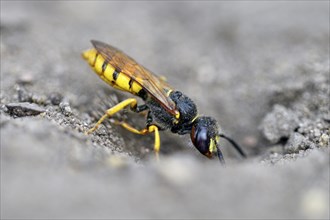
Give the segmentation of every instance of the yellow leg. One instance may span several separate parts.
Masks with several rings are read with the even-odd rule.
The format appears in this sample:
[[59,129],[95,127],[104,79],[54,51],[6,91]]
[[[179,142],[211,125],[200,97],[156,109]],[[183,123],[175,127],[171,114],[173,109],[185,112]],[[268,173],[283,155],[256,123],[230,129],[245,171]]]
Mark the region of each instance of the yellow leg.
[[130,105],[131,108],[135,108],[137,106],[137,102],[136,99],[132,98],[131,98],[123,101],[111,108],[106,111],[106,112],[93,127],[94,128],[89,129],[86,133],[86,134],[90,134],[95,131],[102,122],[108,117],[110,117],[119,111]]
[[141,129],[143,130],[138,130],[130,125],[128,123],[116,120],[113,120],[113,123],[119,125],[120,125],[131,132],[137,134],[144,135],[150,132],[148,130],[147,128]]
[[156,160],[159,161],[159,157],[160,143],[160,139],[159,130],[157,126],[153,125],[150,125],[148,129],[150,133],[153,132],[155,133],[155,140],[154,147],[154,151],[156,155]]
[[152,125],[147,128],[141,129],[143,130],[138,130],[127,123],[126,122],[122,122],[117,120],[114,120],[114,123],[118,125],[120,125],[131,132],[134,132],[132,133],[143,135],[154,132],[155,134],[154,150],[156,155],[156,160],[159,161],[160,141],[160,138],[159,131],[158,127],[154,125]]

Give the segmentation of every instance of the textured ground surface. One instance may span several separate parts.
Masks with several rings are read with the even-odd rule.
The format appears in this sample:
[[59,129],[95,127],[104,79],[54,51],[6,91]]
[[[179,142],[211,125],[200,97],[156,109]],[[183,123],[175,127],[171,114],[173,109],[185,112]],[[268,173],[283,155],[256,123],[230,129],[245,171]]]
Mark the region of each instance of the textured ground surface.
[[[226,2],[95,2],[13,2],[1,1],[1,122],[1,218],[244,218],[329,218],[329,82],[329,2]],[[197,104],[201,113],[217,118],[223,130],[243,146],[250,159],[244,160],[223,140],[222,147],[227,163],[227,168],[220,167],[218,161],[206,159],[193,148],[188,137],[179,137],[166,132],[162,133],[161,162],[155,163],[152,152],[153,136],[141,137],[107,123],[89,137],[83,134],[106,109],[129,95],[117,92],[99,80],[80,56],[80,52],[91,47],[90,38],[110,43],[123,50],[145,66],[168,79],[169,83],[191,97]],[[142,128],[144,124],[143,117],[124,111],[117,116]]]

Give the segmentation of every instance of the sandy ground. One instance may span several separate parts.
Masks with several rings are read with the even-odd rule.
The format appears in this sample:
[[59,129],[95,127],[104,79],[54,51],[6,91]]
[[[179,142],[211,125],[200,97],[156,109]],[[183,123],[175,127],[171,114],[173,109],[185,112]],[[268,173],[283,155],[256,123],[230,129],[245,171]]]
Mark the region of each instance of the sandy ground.
[[[141,218],[232,219],[236,218],[251,219],[329,219],[329,138],[330,134],[329,93],[329,1],[247,2],[109,2],[75,1],[65,2],[1,1],[1,122],[1,219],[22,218],[65,219],[72,218]],[[226,169],[216,160],[209,160],[197,152],[191,143],[189,136],[179,136],[162,131],[160,162],[156,162],[152,153],[153,137],[135,135],[107,122],[91,136],[84,135],[84,131],[92,126],[107,108],[130,96],[113,89],[98,79],[80,55],[82,51],[91,48],[90,39],[101,40],[120,48],[148,68],[160,75],[165,76],[170,84],[194,100],[201,114],[210,115],[217,119],[223,131],[234,138],[248,154],[248,159],[243,160],[226,141],[220,141],[227,164]],[[143,128],[145,119],[140,115],[125,111],[115,116]]]

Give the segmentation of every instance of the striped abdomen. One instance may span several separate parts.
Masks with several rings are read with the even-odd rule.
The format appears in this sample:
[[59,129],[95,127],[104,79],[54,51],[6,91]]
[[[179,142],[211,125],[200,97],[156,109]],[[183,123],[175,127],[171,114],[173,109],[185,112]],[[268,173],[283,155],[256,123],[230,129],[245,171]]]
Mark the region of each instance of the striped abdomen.
[[130,77],[123,73],[122,73],[120,69],[116,68],[110,64],[106,62],[104,58],[98,53],[96,49],[91,49],[86,51],[82,54],[83,56],[88,62],[93,69],[100,77],[102,79],[107,83],[117,89],[118,89],[129,92],[135,95],[142,96],[146,94],[142,91],[144,91],[141,85],[139,84]]

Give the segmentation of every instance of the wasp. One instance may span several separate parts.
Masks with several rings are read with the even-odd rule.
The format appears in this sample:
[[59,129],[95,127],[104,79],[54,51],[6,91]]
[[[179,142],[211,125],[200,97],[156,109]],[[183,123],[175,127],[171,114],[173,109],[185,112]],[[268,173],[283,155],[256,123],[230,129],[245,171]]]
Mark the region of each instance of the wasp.
[[83,57],[89,64],[100,78],[113,87],[120,90],[128,92],[142,99],[145,104],[138,104],[137,99],[133,98],[129,98],[123,101],[109,109],[105,113],[91,129],[86,132],[88,134],[94,132],[103,121],[128,106],[135,113],[146,112],[146,127],[141,130],[137,129],[125,122],[117,120],[111,120],[116,124],[120,125],[131,132],[142,135],[154,133],[154,151],[158,160],[160,147],[160,138],[159,131],[164,130],[169,130],[174,133],[181,135],[190,134],[191,140],[193,144],[199,152],[209,158],[216,154],[222,164],[226,163],[219,147],[219,142],[221,137],[229,141],[243,157],[247,157],[240,146],[233,140],[227,136],[219,132],[219,128],[216,120],[212,117],[202,116],[198,114],[196,105],[188,96],[168,85],[165,79],[156,75],[138,63],[133,59],[120,50],[108,44],[95,40],[91,40],[91,44],[95,47],[82,53]]

